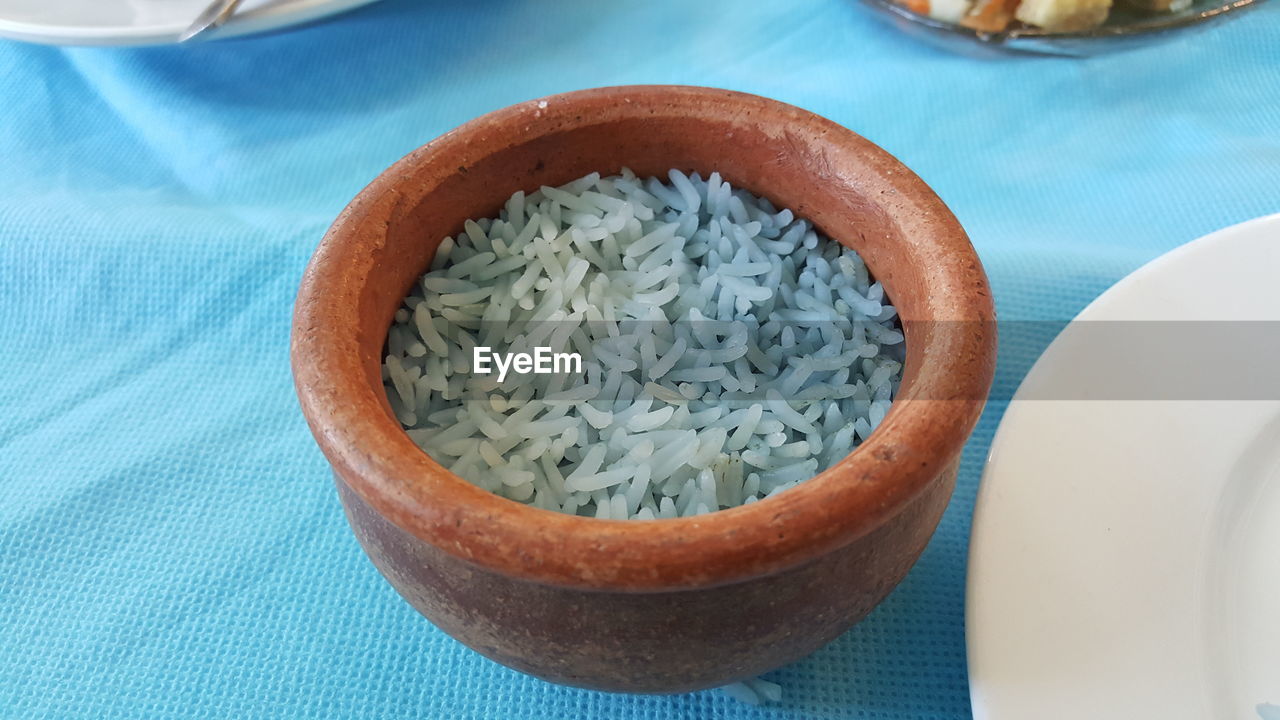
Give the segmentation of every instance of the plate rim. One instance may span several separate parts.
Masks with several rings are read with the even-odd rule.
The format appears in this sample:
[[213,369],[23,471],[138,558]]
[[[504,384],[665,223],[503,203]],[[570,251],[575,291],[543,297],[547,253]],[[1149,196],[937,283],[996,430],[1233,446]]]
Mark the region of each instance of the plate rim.
[[[187,23],[99,26],[49,25],[11,20],[0,15],[0,37],[37,44],[60,46],[137,46],[177,44],[180,36],[188,27]],[[378,0],[292,0],[288,2],[271,4],[233,15],[224,26],[210,33],[210,39],[223,39],[264,32],[307,22],[361,7]]]
[[[976,638],[994,633],[989,623],[975,622],[976,606],[975,560],[979,554],[977,539],[982,527],[995,521],[984,521],[984,517],[991,512],[986,506],[992,489],[990,478],[997,453],[1003,443],[1001,438],[1008,433],[1008,413],[1019,403],[1031,402],[1024,397],[1028,388],[1041,381],[1039,376],[1046,373],[1044,359],[1053,355],[1066,336],[1068,328],[1080,321],[1090,319],[1117,294],[1155,274],[1163,272],[1165,267],[1179,262],[1185,256],[1197,253],[1241,232],[1252,233],[1254,229],[1272,227],[1280,234],[1280,212],[1245,220],[1213,231],[1164,252],[1119,279],[1082,308],[1045,348],[1022,379],[1010,400],[991,439],[975,496],[968,545],[966,550],[965,613],[966,672],[968,680],[971,712],[977,720],[1007,720],[1001,716],[994,715],[987,704],[983,702],[982,677],[973,669],[983,667],[986,663],[975,661],[979,643]],[[986,633],[974,632],[978,624],[988,628]]]

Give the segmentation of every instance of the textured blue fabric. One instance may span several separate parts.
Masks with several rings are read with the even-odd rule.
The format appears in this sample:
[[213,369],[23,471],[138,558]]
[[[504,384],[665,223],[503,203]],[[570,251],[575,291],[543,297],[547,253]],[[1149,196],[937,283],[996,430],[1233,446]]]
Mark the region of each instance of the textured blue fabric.
[[415,614],[373,570],[345,525],[326,467],[299,414],[288,371],[287,344],[292,297],[311,250],[341,207],[380,170],[421,143],[483,112],[535,96],[592,86],[644,82],[696,83],[750,91],[800,105],[851,127],[894,153],[931,183],[966,225],[989,271],[1003,318],[1046,320],[1004,337],[996,395],[1006,398],[1059,325],[1114,281],[1162,251],[1229,224],[1280,209],[1280,6],[1140,51],[1086,60],[1009,57],[973,60],[932,49],[883,26],[850,0],[635,3],[387,0],[327,24],[273,36],[177,48],[59,49],[0,43],[0,718],[340,717],[345,718],[963,718],[969,716],[963,623],[965,552],[979,470],[1003,404],[993,402],[965,455],[959,488],[934,542],[906,581],[870,618],[818,654],[768,676],[786,687],[782,704],[752,709],[713,692],[673,697],[630,697],[555,687],[499,667],[462,647]]

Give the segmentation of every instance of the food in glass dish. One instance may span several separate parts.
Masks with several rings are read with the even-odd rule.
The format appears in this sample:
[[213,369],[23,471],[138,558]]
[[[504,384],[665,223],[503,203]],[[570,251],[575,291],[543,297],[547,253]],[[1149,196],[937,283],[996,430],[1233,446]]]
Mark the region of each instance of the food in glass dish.
[[[941,21],[953,23],[982,32],[1002,32],[1017,23],[1040,28],[1052,32],[1083,32],[1100,26],[1109,18],[1113,4],[1112,0],[894,0],[910,10]],[[1129,8],[1149,13],[1178,12],[1190,6],[1192,0],[1122,0]]]

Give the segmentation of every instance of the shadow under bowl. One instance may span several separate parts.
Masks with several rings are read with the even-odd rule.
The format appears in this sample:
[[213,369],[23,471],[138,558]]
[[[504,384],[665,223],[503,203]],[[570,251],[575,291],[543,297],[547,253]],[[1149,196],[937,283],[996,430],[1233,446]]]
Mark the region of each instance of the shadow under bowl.
[[[680,692],[720,685],[770,670],[811,653],[862,619],[903,578],[932,535],[953,490],[959,455],[985,402],[995,363],[994,311],[985,275],[963,229],[935,194],[893,157],[841,126],[789,105],[735,92],[683,86],[633,86],[587,90],[518,104],[471,121],[417,150],[381,174],[344,210],[322,241],[305,274],[295,308],[291,358],[303,413],[330,464],[354,534],[379,570],[413,606],[451,636],[498,662],[553,682],[614,691]],[[907,337],[904,381],[890,412],[870,438],[840,463],[803,484],[758,503],[690,518],[649,521],[600,520],[545,511],[491,494],[448,472],[412,442],[391,413],[381,379],[381,354],[392,316],[444,237],[460,232],[465,219],[494,216],[512,192],[565,183],[591,172],[616,173],[625,165],[641,176],[665,174],[669,168],[713,172],[813,221],[824,234],[859,252],[898,308]]]

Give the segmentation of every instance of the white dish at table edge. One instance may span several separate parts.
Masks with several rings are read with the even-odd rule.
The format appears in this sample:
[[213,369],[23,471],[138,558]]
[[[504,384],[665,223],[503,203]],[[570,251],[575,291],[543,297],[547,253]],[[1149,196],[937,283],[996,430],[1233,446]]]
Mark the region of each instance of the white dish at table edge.
[[[1186,376],[1173,377],[1161,358],[1115,366],[1098,349],[1091,321],[1280,321],[1280,214],[1223,229],[1164,255],[1128,276],[1089,305],[1047,349],[1016,392],[996,433],[978,496],[970,547],[966,607],[970,686],[975,720],[1136,720],[1280,719],[1280,399],[1118,399],[1113,391],[1098,393],[1105,373],[1172,396]],[[1231,348],[1196,348],[1171,365],[1220,373],[1224,384],[1268,367],[1280,375],[1280,322],[1249,339],[1252,358],[1232,353]],[[1213,322],[1185,327],[1192,331],[1241,326]]]
[[[8,0],[0,9],[0,37],[44,44],[63,45],[118,46],[174,44],[210,0],[181,0],[158,3],[154,0]],[[370,3],[375,0],[246,0],[238,11],[222,27],[211,30],[200,40],[235,37],[276,30],[316,20]]]

